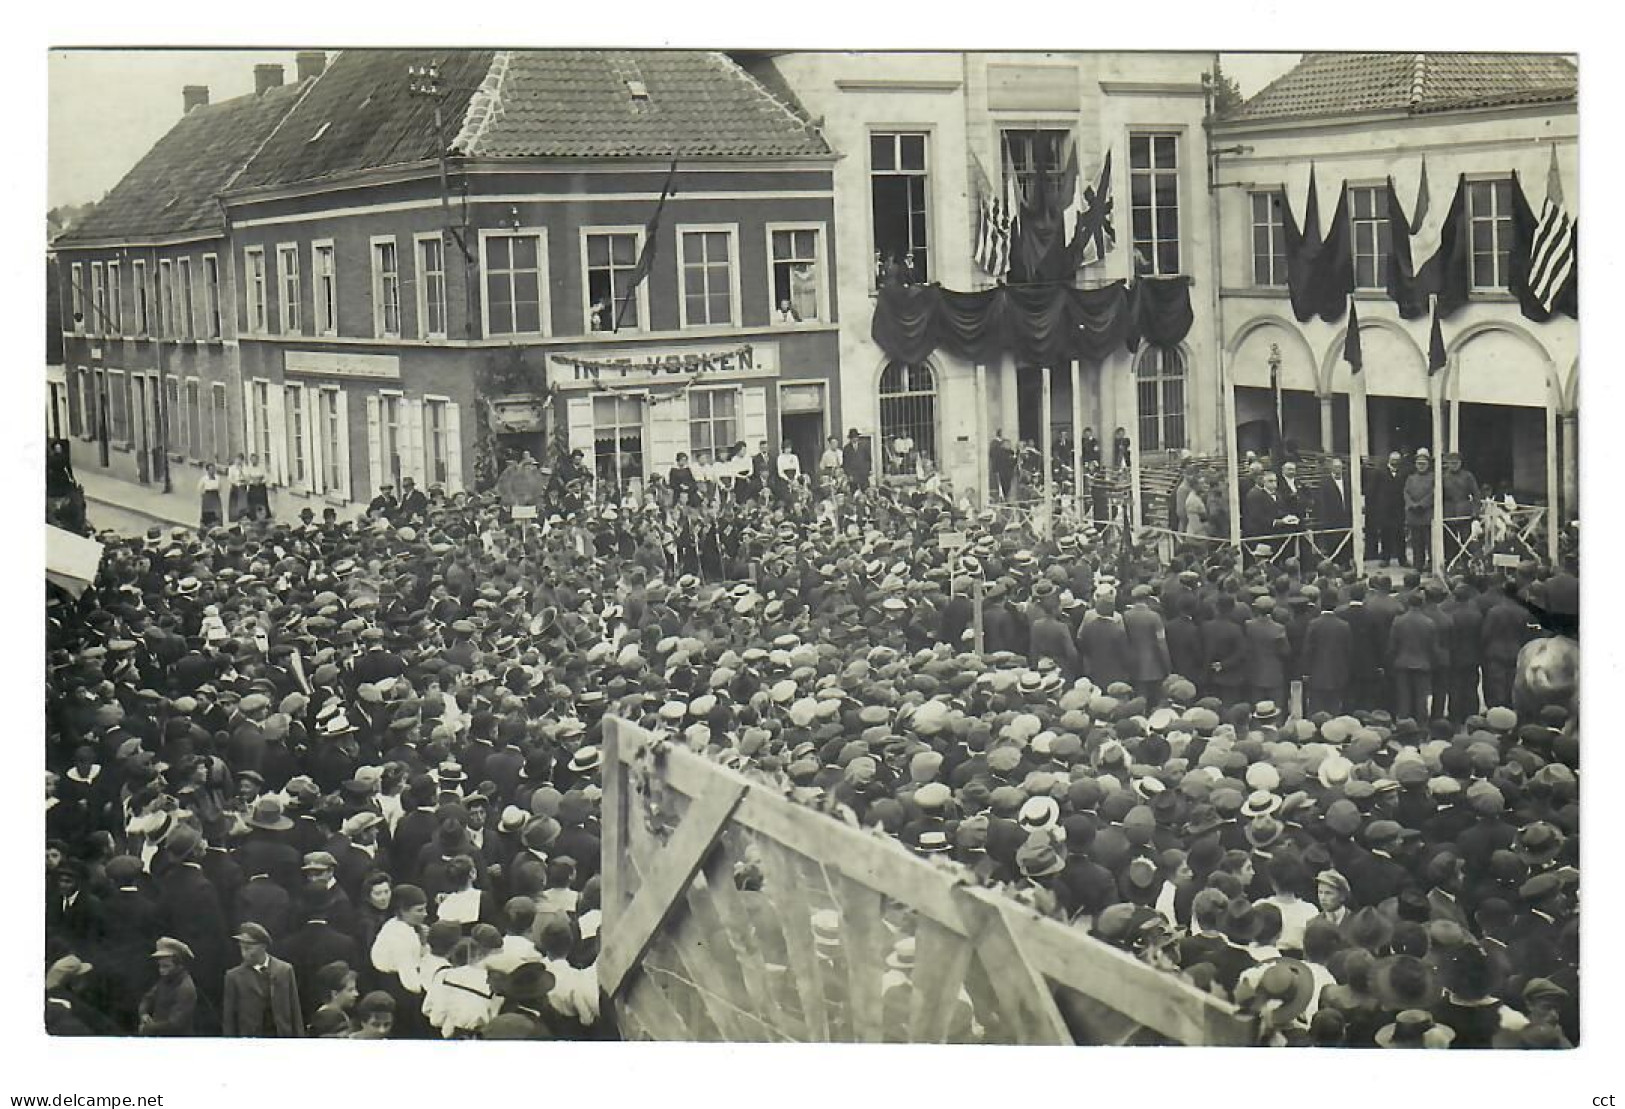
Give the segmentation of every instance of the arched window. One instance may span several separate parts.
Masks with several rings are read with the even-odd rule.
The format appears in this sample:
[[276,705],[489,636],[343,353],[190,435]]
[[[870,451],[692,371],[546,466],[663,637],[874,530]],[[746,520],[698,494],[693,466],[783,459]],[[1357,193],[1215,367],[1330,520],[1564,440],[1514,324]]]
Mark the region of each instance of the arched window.
[[1143,452],[1184,449],[1187,445],[1185,395],[1186,366],[1182,352],[1178,348],[1149,345],[1141,354],[1136,367],[1139,415],[1139,449]]
[[[886,366],[879,383],[880,449],[884,474],[914,473],[916,454],[937,464],[937,393],[934,373],[929,365],[894,362]],[[899,445],[910,449],[900,453]]]

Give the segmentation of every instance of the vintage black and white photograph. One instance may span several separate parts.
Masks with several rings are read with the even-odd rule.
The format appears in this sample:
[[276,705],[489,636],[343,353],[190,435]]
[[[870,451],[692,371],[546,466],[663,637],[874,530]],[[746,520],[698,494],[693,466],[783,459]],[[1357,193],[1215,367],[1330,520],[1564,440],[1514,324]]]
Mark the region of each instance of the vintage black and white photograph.
[[52,1037],[595,1041],[1560,1050],[1580,1046],[1579,56],[1572,54],[428,47],[51,49],[45,336],[44,950],[13,953],[44,976],[38,1027]]

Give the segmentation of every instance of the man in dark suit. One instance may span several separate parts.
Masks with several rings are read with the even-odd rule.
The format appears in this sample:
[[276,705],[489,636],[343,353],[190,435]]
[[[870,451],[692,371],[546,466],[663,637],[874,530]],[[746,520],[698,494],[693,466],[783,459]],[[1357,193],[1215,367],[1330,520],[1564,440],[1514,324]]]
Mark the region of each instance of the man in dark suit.
[[179,940],[193,951],[192,974],[200,992],[216,1003],[219,999],[222,977],[229,963],[229,931],[219,896],[194,856],[202,852],[202,840],[198,833],[188,825],[178,825],[167,836],[164,851],[167,864],[157,882],[163,934]]
[[1291,650],[1284,623],[1288,613],[1283,609],[1279,610],[1271,597],[1260,597],[1253,604],[1254,615],[1244,627],[1248,656],[1248,696],[1255,702],[1272,701],[1285,705],[1287,698],[1288,668]]
[[1313,511],[1317,542],[1323,554],[1342,565],[1348,565],[1352,560],[1352,548],[1345,547],[1334,556],[1352,526],[1351,495],[1341,458],[1332,457],[1328,464],[1327,471],[1314,492]]
[[1020,617],[1005,600],[1006,588],[1002,582],[994,582],[987,587],[984,599],[983,633],[985,653],[991,654],[1003,651],[1022,653],[1030,647],[1030,630],[1025,620]]
[[426,494],[417,488],[413,477],[407,476],[402,479],[402,496],[392,518],[395,525],[419,524],[426,518],[429,506]]
[[1278,477],[1272,472],[1267,471],[1261,474],[1256,485],[1246,493],[1242,508],[1244,538],[1262,540],[1277,534],[1282,528],[1282,517],[1286,514],[1278,497]]
[[46,922],[47,935],[61,940],[69,948],[79,952],[87,952],[103,941],[107,928],[106,914],[101,900],[83,888],[84,872],[82,864],[70,859],[55,870],[55,888],[47,893]]
[[1077,649],[1073,641],[1071,629],[1059,616],[1059,596],[1054,584],[1048,581],[1041,581],[1035,588],[1028,647],[1025,653],[1030,661],[1035,663],[1042,658],[1052,659],[1059,665],[1063,674],[1070,680],[1075,680],[1081,673]]
[[1348,680],[1345,689],[1355,704],[1374,707],[1384,702],[1380,692],[1382,688],[1381,669],[1385,655],[1386,639],[1377,637],[1372,627],[1374,619],[1367,605],[1367,583],[1360,579],[1347,585],[1344,602],[1335,612],[1350,627],[1351,637]]
[[1123,614],[1123,627],[1129,645],[1130,678],[1140,696],[1152,707],[1160,701],[1162,683],[1172,669],[1164,619],[1151,605],[1152,587],[1143,584],[1133,587],[1130,607]]
[[1201,631],[1204,653],[1208,661],[1208,671],[1200,685],[1203,692],[1218,697],[1228,705],[1245,700],[1248,675],[1248,646],[1242,624],[1237,621],[1237,607],[1235,597],[1225,592],[1217,597],[1213,616],[1201,623]]
[[1437,657],[1437,625],[1423,610],[1423,598],[1420,592],[1413,592],[1406,597],[1406,611],[1394,620],[1388,639],[1388,664],[1394,683],[1396,717],[1427,721],[1433,682],[1433,673]]
[[243,961],[225,974],[222,1013],[222,1034],[232,1037],[299,1038],[304,1032],[303,1017],[293,967],[270,954],[270,935],[256,922],[244,922],[235,936]]
[[[1405,611],[1405,605],[1394,596],[1392,584],[1386,576],[1378,574],[1368,580],[1369,591],[1366,597],[1367,620],[1365,630],[1373,637],[1371,642],[1381,654],[1379,695],[1371,704],[1393,708],[1394,680],[1388,648],[1390,630],[1395,619]],[[1358,633],[1361,629],[1357,627],[1353,629]]]
[[851,428],[842,451],[842,470],[854,490],[867,489],[872,468],[872,462],[867,444],[862,440],[856,428]]
[[1404,485],[1408,475],[1403,471],[1401,452],[1393,451],[1389,455],[1385,466],[1373,471],[1367,491],[1367,553],[1380,565],[1384,560],[1393,566],[1403,565],[1405,535]]
[[1334,599],[1329,596],[1324,599],[1322,610],[1309,624],[1304,641],[1302,663],[1307,697],[1306,714],[1326,712],[1336,715],[1341,713],[1352,670],[1353,635],[1348,623],[1334,612]]
[[1208,659],[1203,642],[1201,630],[1193,617],[1198,608],[1195,594],[1187,592],[1180,595],[1173,609],[1175,615],[1165,621],[1165,633],[1172,672],[1188,679],[1200,687],[1208,678]]
[[1115,594],[1104,592],[1095,598],[1093,610],[1085,617],[1077,638],[1082,671],[1095,685],[1104,688],[1115,682],[1131,680],[1131,649],[1122,618],[1116,611]]
[[1485,614],[1481,626],[1483,685],[1484,701],[1487,706],[1511,706],[1517,655],[1531,635],[1531,619],[1529,611],[1515,595],[1515,586],[1509,583],[1504,589],[1502,596]]

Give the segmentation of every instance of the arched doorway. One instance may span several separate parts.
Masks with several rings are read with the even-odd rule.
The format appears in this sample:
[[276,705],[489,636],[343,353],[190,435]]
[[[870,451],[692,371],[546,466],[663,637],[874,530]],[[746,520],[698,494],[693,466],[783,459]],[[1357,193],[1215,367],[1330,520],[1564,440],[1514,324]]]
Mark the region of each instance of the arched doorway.
[[1138,445],[1143,457],[1153,452],[1182,450],[1188,445],[1186,395],[1187,361],[1181,348],[1148,345],[1141,353],[1135,364],[1139,419]]
[[[892,360],[885,366],[880,377],[878,393],[880,443],[878,452],[882,462],[882,475],[913,473],[912,454],[917,454],[939,468],[942,462],[938,447],[938,422],[937,383],[935,371],[928,363],[911,364]],[[895,449],[899,441],[912,447],[911,455],[905,456]]]

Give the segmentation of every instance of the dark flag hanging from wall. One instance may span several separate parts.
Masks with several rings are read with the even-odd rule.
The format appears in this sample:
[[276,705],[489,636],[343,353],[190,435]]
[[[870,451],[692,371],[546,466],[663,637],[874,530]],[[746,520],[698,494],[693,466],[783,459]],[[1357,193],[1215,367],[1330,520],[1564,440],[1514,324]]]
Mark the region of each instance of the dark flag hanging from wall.
[[1363,354],[1357,308],[1351,295],[1348,305],[1348,321],[1343,350],[1343,358],[1350,365],[1351,374],[1360,374],[1363,369]]
[[1298,322],[1307,322],[1315,315],[1314,298],[1314,283],[1315,263],[1321,250],[1321,241],[1315,169],[1312,163],[1306,202],[1301,226],[1294,218],[1290,202],[1286,195],[1282,197],[1283,235],[1286,257],[1289,295],[1294,315]]
[[1352,222],[1349,215],[1349,191],[1345,183],[1340,185],[1339,198],[1328,230],[1314,264],[1313,289],[1314,308],[1321,321],[1334,324],[1343,318],[1355,286],[1352,233]]

